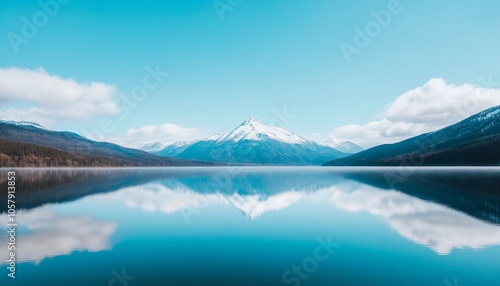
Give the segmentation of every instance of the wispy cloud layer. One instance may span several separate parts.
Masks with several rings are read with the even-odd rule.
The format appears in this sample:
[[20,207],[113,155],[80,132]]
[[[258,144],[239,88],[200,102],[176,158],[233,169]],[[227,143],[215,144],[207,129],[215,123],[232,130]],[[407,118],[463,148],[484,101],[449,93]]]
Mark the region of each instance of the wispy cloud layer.
[[385,143],[392,143],[427,132],[433,131],[448,126],[490,107],[500,105],[500,89],[488,88],[467,84],[460,85],[448,84],[441,77],[430,80],[422,86],[406,92],[393,101],[376,120],[363,125],[347,125],[334,129],[328,136],[342,141],[350,140],[365,147],[370,147]]
[[171,123],[166,123],[162,125],[148,125],[135,129],[130,129],[121,137],[111,141],[130,147],[139,147],[145,144],[158,141],[166,144],[170,144],[179,141],[190,141],[206,137],[204,133],[197,128],[190,128]]

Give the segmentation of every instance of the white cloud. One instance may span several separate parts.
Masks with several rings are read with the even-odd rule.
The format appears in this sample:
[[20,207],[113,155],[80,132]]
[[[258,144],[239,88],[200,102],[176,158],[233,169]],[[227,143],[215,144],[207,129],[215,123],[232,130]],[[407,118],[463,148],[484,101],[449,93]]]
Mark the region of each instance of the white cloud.
[[206,137],[206,135],[196,128],[187,128],[171,123],[167,123],[162,125],[149,125],[141,127],[137,129],[130,129],[120,138],[111,141],[127,146],[134,147],[139,147],[145,144],[158,141],[166,144],[170,144],[179,141],[190,141]]
[[41,68],[33,70],[12,67],[8,68],[0,68],[0,102],[3,106],[15,103],[16,105],[0,109],[0,119],[33,121],[51,126],[59,120],[82,119],[105,115],[119,114],[119,108],[116,102],[119,92],[115,86],[97,82],[80,83],[71,78],[65,79],[55,75],[51,75]]
[[467,84],[459,85],[447,84],[441,77],[430,80],[422,86],[404,93],[391,103],[377,119],[364,125],[347,125],[335,129],[328,135],[340,141],[350,140],[366,148],[385,143],[393,143],[424,133],[437,130],[455,123],[492,106],[500,105],[500,89],[486,88]]

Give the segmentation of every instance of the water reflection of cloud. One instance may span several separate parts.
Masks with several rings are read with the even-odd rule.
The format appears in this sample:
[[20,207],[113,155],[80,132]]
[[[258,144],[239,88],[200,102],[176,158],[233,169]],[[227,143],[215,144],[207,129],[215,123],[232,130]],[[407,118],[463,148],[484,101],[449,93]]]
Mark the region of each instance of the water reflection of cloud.
[[[56,214],[48,207],[43,207],[26,212],[22,211],[17,214],[18,226],[23,228],[17,230],[17,262],[34,262],[37,264],[47,258],[70,254],[75,251],[79,251],[98,252],[104,250],[110,249],[110,237],[116,230],[117,226],[117,222],[103,221],[96,220],[87,215],[80,216],[76,215],[71,216],[67,215]],[[1,257],[8,257],[7,247],[2,247],[0,250]],[[7,225],[7,215],[2,215],[0,219],[3,226]]]
[[117,192],[93,196],[92,199],[105,200],[122,200],[129,208],[138,208],[144,211],[149,212],[157,211],[168,214],[175,213],[184,209],[193,208],[200,208],[205,207],[208,202],[226,202],[225,198],[219,194],[203,194],[197,193],[188,188],[184,187],[169,188],[157,183],[143,184],[145,185],[124,188]]
[[202,194],[194,191],[184,186],[173,188],[166,187],[158,183],[144,184],[146,185],[125,188],[117,192],[95,196],[93,197],[106,200],[122,200],[129,208],[138,208],[144,211],[150,212],[157,211],[168,214],[190,209],[200,210],[205,208],[212,203],[231,205],[241,211],[249,218],[254,219],[268,212],[275,211],[288,207],[307,195],[305,191],[288,191],[269,196],[262,194],[243,195],[236,193],[231,194],[211,193]]
[[127,206],[150,212],[157,211],[169,214],[189,209],[201,210],[211,204],[218,204],[231,205],[241,211],[250,219],[255,219],[269,212],[282,210],[305,198],[314,203],[329,201],[336,207],[351,212],[364,211],[374,215],[383,217],[391,227],[404,237],[418,244],[425,245],[439,254],[448,254],[454,249],[470,248],[479,249],[487,246],[500,244],[500,227],[485,222],[439,204],[423,200],[395,191],[387,191],[354,182],[348,184],[345,182],[325,188],[319,188],[315,191],[297,190],[292,190],[269,195],[261,193],[243,194],[236,192],[231,194],[215,193],[199,193],[185,186],[167,187],[159,183],[151,183],[140,186],[125,188],[117,192],[96,196],[103,200],[122,200]]
[[500,244],[500,227],[492,224],[487,223],[441,205],[416,198],[394,191],[382,191],[368,186],[349,193],[337,191],[331,193],[330,200],[336,207],[352,212],[365,211],[375,215],[384,217],[392,228],[396,230],[400,235],[418,244],[425,245],[440,254],[448,254],[454,249],[470,248],[479,249],[487,246]]

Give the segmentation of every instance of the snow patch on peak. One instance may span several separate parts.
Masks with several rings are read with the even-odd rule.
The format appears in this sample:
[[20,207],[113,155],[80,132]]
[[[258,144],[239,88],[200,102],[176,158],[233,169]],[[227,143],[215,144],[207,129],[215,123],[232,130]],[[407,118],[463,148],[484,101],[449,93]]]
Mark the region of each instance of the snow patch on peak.
[[252,117],[250,117],[250,118],[245,121],[244,121],[242,125],[248,125],[261,124],[263,123],[258,120]]
[[144,146],[140,147],[140,150],[152,153],[158,152],[166,148],[167,147],[174,147],[179,148],[187,145],[191,143],[188,141],[177,141],[173,143],[169,144],[157,141],[152,143],[146,144]]
[[140,150],[148,152],[156,152],[161,150],[167,146],[166,144],[157,141],[155,142],[146,144],[139,148]]
[[336,140],[332,138],[327,138],[317,142],[320,146],[321,145],[333,148],[345,153],[349,153],[352,154],[360,152],[364,150],[363,148],[356,144],[350,141],[342,141]]
[[218,139],[218,141],[233,141],[238,142],[242,140],[263,140],[270,139],[275,140],[286,143],[293,144],[302,144],[309,143],[309,140],[303,138],[287,130],[278,127],[268,126],[264,124],[258,120],[254,118],[250,118],[242,123],[242,124],[232,131],[225,134]]

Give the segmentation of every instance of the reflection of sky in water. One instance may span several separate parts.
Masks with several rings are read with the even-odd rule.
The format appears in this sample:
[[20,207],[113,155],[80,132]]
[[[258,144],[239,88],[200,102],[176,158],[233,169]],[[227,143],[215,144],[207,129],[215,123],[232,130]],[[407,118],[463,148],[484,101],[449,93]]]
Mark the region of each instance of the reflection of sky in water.
[[[17,214],[18,221],[17,238],[17,262],[34,262],[37,264],[44,259],[61,255],[67,255],[75,251],[79,251],[98,252],[104,250],[110,249],[110,236],[116,231],[117,223],[112,221],[104,221],[93,219],[90,214],[86,215],[68,215],[55,213],[51,207],[46,206],[35,210],[25,211],[19,211]],[[0,257],[7,257],[8,253],[6,246],[0,249]],[[3,227],[7,225],[7,216],[2,215],[0,221]]]
[[303,199],[317,203],[327,201],[337,208],[351,212],[364,211],[374,215],[383,217],[391,227],[404,237],[416,243],[426,245],[439,254],[449,254],[453,248],[471,248],[476,249],[491,245],[500,244],[500,227],[471,217],[441,205],[419,199],[394,191],[386,191],[353,182],[349,185],[344,183],[340,186],[333,186],[310,192],[299,190],[292,190],[268,196],[259,194],[249,195],[211,193],[213,194],[200,194],[193,190],[183,187],[171,189],[159,183],[151,183],[140,186],[123,189],[117,192],[95,196],[89,199],[103,202],[110,201],[121,201],[130,208],[137,208],[147,212],[159,212],[167,214],[181,212],[187,223],[189,218],[196,215],[203,215],[203,210],[212,204],[221,204],[230,205],[239,210],[251,219],[255,219],[269,212],[279,211]]
[[449,254],[453,248],[460,248],[469,247],[475,249],[487,246],[500,244],[500,227],[495,225],[484,222],[438,204],[425,201],[394,191],[381,191],[368,187],[364,187],[351,193],[339,192],[333,193],[329,200],[337,207],[353,212],[364,211],[374,215],[381,216],[389,223],[390,227],[394,229],[402,236],[416,243],[426,245],[439,254]]
[[[59,203],[41,205],[28,210],[18,210],[18,261],[42,269],[61,266],[58,257],[69,267],[89,267],[95,263],[105,268],[94,273],[101,280],[83,279],[78,286],[100,281],[109,275],[108,264],[118,268],[127,265],[140,275],[140,262],[149,261],[171,267],[170,277],[184,277],[185,268],[194,267],[199,275],[203,272],[226,275],[213,267],[252,265],[269,274],[269,279],[280,279],[282,271],[305,258],[318,237],[332,235],[341,245],[336,255],[326,263],[337,270],[334,274],[346,273],[352,275],[335,279],[356,279],[355,270],[361,261],[375,272],[398,271],[407,276],[425,273],[438,279],[436,285],[442,284],[442,278],[461,274],[465,280],[478,281],[471,269],[480,269],[489,275],[484,281],[497,281],[491,273],[500,242],[500,226],[469,214],[482,214],[486,211],[471,211],[468,196],[463,192],[457,194],[459,202],[466,202],[464,210],[452,208],[438,203],[444,197],[436,197],[436,201],[426,200],[392,189],[387,190],[330,173],[314,171],[306,174],[291,174],[270,172],[241,174],[229,177],[229,182],[219,189],[207,183],[207,174],[198,173],[189,175],[153,176],[149,179],[125,174],[116,176],[117,185],[112,184],[109,174],[93,182],[87,174],[81,183],[48,189],[45,193],[40,191],[36,194],[50,201],[53,195]],[[148,275],[152,280],[141,280],[145,285],[164,278],[166,270],[151,268]],[[91,195],[79,195],[76,199],[67,196],[66,190],[73,189],[85,194],[85,181],[91,181]],[[487,201],[486,217],[498,218],[498,213],[488,213],[498,201],[493,196],[491,201]],[[7,216],[0,215],[1,228],[5,229]],[[316,282],[320,284],[329,280],[318,274]],[[7,248],[1,247],[0,254],[3,258],[7,256]],[[379,278],[387,285],[401,285]],[[364,256],[376,260],[371,262],[364,261]],[[265,277],[255,276],[256,283]],[[399,264],[400,259],[406,259],[405,263]],[[432,267],[434,274],[430,273],[428,267]]]

